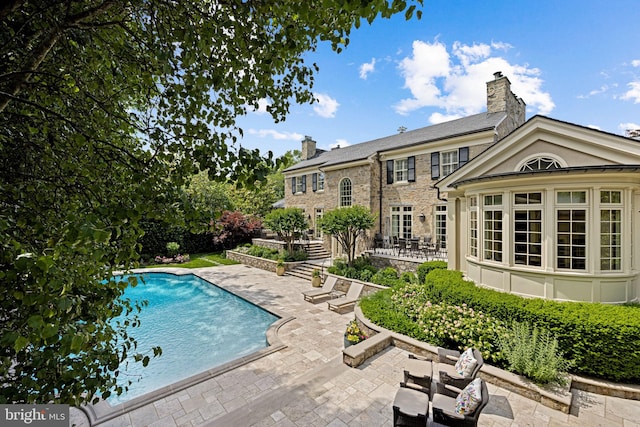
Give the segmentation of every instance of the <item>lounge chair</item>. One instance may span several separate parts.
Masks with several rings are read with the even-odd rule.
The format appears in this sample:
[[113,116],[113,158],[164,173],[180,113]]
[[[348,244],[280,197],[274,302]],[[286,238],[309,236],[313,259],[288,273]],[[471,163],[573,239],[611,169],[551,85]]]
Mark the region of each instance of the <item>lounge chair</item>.
[[467,409],[464,413],[457,413],[456,408],[457,399],[468,405],[470,401],[461,396],[469,390],[464,391],[453,386],[443,384],[436,381],[432,387],[435,391],[432,400],[433,421],[439,423],[450,426],[477,426],[479,416],[482,411],[489,401],[489,395],[486,383],[481,378],[476,379],[480,384],[480,401],[476,401],[476,407]]
[[340,296],[344,295],[344,292],[333,290],[337,282],[337,276],[328,276],[325,282],[321,288],[317,289],[313,289],[302,292],[305,301],[314,302],[316,299],[329,296]]
[[330,310],[337,311],[348,307],[356,304],[364,287],[364,283],[356,281],[352,281],[350,286],[345,297],[341,298],[337,298],[328,302],[328,307]]
[[438,348],[439,376],[439,381],[445,384],[452,385],[460,389],[462,389],[474,379],[479,371],[483,364],[483,360],[481,352],[476,349],[472,349],[473,357],[476,361],[474,365],[463,374],[458,373],[455,366],[461,355],[461,353],[455,350],[450,350],[442,348]]

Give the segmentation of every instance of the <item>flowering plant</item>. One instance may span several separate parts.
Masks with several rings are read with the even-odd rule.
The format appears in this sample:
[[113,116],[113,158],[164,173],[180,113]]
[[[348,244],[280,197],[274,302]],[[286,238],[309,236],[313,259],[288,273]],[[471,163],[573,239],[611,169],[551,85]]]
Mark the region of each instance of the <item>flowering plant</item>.
[[356,344],[368,338],[366,335],[359,327],[355,319],[347,323],[347,328],[345,332],[345,337],[350,343]]
[[154,260],[156,264],[165,264],[184,263],[190,261],[190,257],[189,254],[178,254],[173,257],[157,256],[156,256]]

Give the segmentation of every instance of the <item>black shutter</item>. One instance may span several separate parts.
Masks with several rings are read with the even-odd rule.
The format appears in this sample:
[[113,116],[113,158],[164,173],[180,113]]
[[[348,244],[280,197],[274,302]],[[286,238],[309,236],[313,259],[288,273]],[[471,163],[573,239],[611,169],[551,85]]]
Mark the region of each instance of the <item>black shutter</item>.
[[415,182],[416,178],[415,169],[415,156],[412,156],[408,157],[408,181],[411,182]]
[[433,152],[435,153],[431,153],[431,178],[434,179],[439,179],[440,175],[440,164],[439,160],[440,160],[439,152]]
[[312,176],[312,191],[315,192],[317,191],[317,181],[318,175],[317,173],[313,173]]
[[296,192],[296,177],[292,177],[292,194],[295,194]]
[[306,193],[306,175],[303,175],[302,178],[302,192],[305,193]]
[[392,160],[387,160],[387,184],[392,184],[394,181],[394,161]]
[[459,163],[458,167],[460,167],[467,163],[469,160],[469,147],[460,147],[458,155]]

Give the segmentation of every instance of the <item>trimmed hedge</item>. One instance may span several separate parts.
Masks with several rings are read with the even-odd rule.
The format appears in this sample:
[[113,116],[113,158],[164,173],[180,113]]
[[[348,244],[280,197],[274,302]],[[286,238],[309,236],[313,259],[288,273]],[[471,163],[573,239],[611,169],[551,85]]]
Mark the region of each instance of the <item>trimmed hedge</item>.
[[433,302],[445,302],[456,305],[466,304],[487,314],[506,321],[512,320],[530,323],[549,330],[558,340],[560,351],[568,358],[575,362],[572,372],[621,382],[640,384],[640,306],[605,305],[596,303],[562,302],[540,299],[527,298],[479,287],[472,282],[463,280],[461,272],[437,269],[426,276],[426,290]]

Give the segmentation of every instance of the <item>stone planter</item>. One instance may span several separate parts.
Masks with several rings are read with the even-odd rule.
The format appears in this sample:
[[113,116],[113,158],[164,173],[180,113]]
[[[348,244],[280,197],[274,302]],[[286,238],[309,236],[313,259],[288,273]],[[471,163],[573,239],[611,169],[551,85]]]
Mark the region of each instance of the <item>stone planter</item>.
[[276,269],[276,274],[279,276],[283,276],[285,272],[285,267],[283,266],[277,266]]
[[311,282],[313,287],[320,287],[321,285],[321,278],[318,276],[314,277],[312,277],[312,281]]

